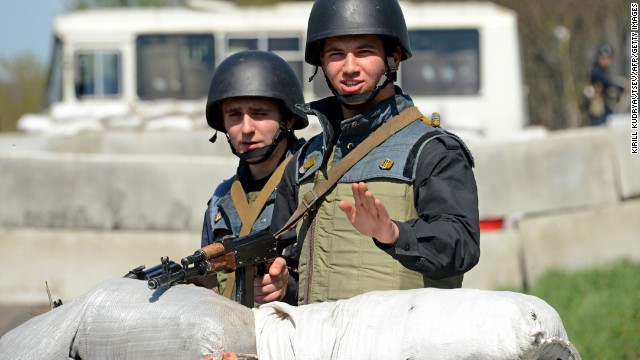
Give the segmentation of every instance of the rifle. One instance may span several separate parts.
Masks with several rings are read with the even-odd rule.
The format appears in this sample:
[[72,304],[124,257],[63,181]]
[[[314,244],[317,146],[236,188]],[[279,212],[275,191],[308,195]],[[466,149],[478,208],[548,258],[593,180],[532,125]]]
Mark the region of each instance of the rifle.
[[223,237],[220,241],[197,250],[191,255],[185,257],[177,264],[165,256],[161,257],[161,263],[146,270],[144,264],[128,272],[125,277],[142,280],[147,280],[149,289],[154,290],[163,286],[171,286],[181,283],[186,283],[195,278],[220,272],[230,273],[235,271],[237,275],[232,299],[249,307],[254,306],[253,289],[254,270],[249,268],[256,265],[258,277],[264,275],[267,271],[267,266],[270,261],[281,255],[283,249],[293,243],[296,239],[280,240],[266,229],[240,237],[233,235]]

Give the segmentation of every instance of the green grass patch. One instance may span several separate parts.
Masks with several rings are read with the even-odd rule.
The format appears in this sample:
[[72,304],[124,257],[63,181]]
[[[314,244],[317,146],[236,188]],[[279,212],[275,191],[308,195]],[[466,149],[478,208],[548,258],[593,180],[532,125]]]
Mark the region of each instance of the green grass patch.
[[553,271],[544,275],[528,293],[543,299],[556,309],[562,319],[570,340],[577,348],[583,359],[640,359],[640,263],[621,261],[607,267],[587,270],[575,273],[570,273]]

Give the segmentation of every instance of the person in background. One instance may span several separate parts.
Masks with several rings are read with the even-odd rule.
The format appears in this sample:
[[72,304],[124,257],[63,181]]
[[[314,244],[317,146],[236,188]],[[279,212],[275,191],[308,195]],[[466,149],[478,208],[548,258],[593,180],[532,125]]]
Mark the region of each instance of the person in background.
[[[374,290],[392,290],[424,287],[461,288],[464,273],[476,265],[480,254],[480,240],[477,187],[472,169],[473,159],[468,149],[458,137],[437,127],[437,120],[424,117],[414,108],[411,97],[394,84],[400,62],[412,56],[404,17],[397,0],[316,0],[309,16],[305,54],[306,62],[322,70],[333,96],[300,106],[309,115],[318,116],[323,132],[307,142],[288,165],[278,190],[271,230],[276,233],[283,229],[283,237],[297,236],[297,243],[287,250],[289,256],[299,261],[297,286],[266,286],[254,290],[265,299],[276,299],[285,290],[297,290],[297,294],[287,294],[286,299],[296,298],[298,304],[343,299]],[[380,128],[400,121],[396,116],[411,120],[407,126],[387,137],[381,144],[366,151],[323,195],[312,189],[324,179],[330,179],[331,171],[343,161]],[[296,226],[296,231],[285,232],[291,226],[290,219],[302,202],[307,211]],[[296,277],[288,276],[289,283]]]
[[[224,133],[232,151],[240,159],[236,173],[233,177],[224,181],[217,186],[205,212],[201,243],[202,247],[209,245],[228,235],[243,235],[265,229],[269,227],[274,206],[275,188],[281,176],[277,171],[305,141],[295,137],[293,130],[302,129],[308,125],[307,115],[295,107],[295,103],[305,103],[299,80],[287,62],[274,53],[259,51],[244,51],[228,57],[217,68],[212,78],[206,108],[206,118],[208,123],[217,133],[210,141],[215,142],[218,131]],[[253,284],[242,283],[247,279],[253,278],[253,274],[245,274],[241,268],[228,278],[225,294],[242,303],[243,291],[248,285],[252,289]],[[288,273],[285,261],[279,257],[271,266],[279,275],[274,281],[287,282]],[[234,276],[236,282],[235,291],[231,294]],[[250,211],[257,206],[259,211]]]
[[620,93],[627,90],[628,85],[624,82],[613,78],[610,74],[610,69],[613,59],[613,50],[611,46],[605,43],[598,46],[590,74],[590,85],[585,89],[584,96],[584,104],[590,119],[590,125],[595,126],[601,125],[605,123],[607,117],[615,112],[614,109],[615,105],[618,101]]

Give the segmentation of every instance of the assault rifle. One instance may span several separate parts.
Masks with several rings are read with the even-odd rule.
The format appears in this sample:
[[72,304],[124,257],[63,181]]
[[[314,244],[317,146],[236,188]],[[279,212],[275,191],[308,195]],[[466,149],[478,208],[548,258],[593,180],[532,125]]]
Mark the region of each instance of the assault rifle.
[[185,257],[177,264],[165,256],[160,259],[162,263],[145,270],[144,265],[131,270],[125,277],[142,280],[147,280],[149,288],[153,290],[163,286],[171,286],[181,283],[186,283],[199,277],[220,272],[229,273],[236,271],[236,282],[232,299],[249,307],[253,307],[254,303],[253,294],[253,286],[254,272],[252,266],[257,267],[257,275],[261,276],[266,273],[268,263],[282,254],[282,250],[293,243],[294,239],[282,241],[265,229],[261,231],[238,237],[233,235],[227,236],[220,241],[197,250],[194,254]]

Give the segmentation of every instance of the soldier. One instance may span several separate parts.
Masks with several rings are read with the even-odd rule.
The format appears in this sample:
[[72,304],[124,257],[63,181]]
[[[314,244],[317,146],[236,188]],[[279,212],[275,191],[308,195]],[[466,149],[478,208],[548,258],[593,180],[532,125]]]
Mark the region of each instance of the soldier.
[[[436,121],[422,116],[413,105],[412,99],[394,84],[400,62],[412,56],[403,14],[397,0],[316,0],[309,17],[305,58],[309,64],[322,68],[326,81],[334,96],[300,106],[307,114],[317,116],[324,131],[306,143],[287,167],[278,191],[271,230],[275,231],[292,224],[290,217],[302,203],[306,213],[297,224],[296,235],[291,231],[282,236],[297,236],[297,243],[288,252],[299,261],[298,293],[286,297],[296,297],[299,304],[348,298],[368,291],[430,287],[453,288],[461,287],[463,275],[479,261],[479,223],[477,188],[472,170],[473,162],[471,154],[459,138],[437,127]],[[403,128],[383,137],[379,146],[362,143],[378,137],[376,129],[406,121]],[[271,284],[255,291],[270,299],[270,293],[280,294],[284,287],[277,288]],[[354,165],[340,166],[351,153],[357,154]],[[325,186],[321,183],[334,180],[338,183]],[[318,191],[323,185],[328,191]],[[289,291],[297,287],[288,284]]]
[[[295,137],[293,130],[302,129],[308,125],[307,115],[295,107],[295,103],[304,103],[301,87],[297,77],[286,61],[273,53],[261,51],[245,51],[230,56],[219,65],[212,78],[206,109],[206,118],[210,127],[225,134],[233,153],[240,158],[236,175],[218,185],[209,203],[205,214],[201,245],[206,246],[228,235],[243,235],[264,229],[270,225],[275,195],[274,189],[283,173],[276,171],[280,165],[283,169],[291,154],[305,142]],[[232,287],[228,286],[225,294],[242,303],[253,303],[253,300],[242,299],[247,290],[252,290],[253,284],[245,284],[246,279],[252,278],[254,274],[245,274],[239,269],[234,294],[229,293]],[[288,273],[284,259],[277,259],[273,265],[285,284]]]

